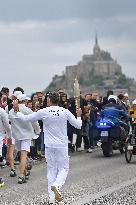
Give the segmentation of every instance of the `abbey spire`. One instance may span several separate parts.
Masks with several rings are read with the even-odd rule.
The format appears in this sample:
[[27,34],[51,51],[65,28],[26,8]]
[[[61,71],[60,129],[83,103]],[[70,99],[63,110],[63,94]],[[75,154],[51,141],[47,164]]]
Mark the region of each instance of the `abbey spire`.
[[100,46],[99,48],[97,35],[96,33],[95,40],[95,44],[93,50],[94,55],[95,57],[99,56],[100,50]]

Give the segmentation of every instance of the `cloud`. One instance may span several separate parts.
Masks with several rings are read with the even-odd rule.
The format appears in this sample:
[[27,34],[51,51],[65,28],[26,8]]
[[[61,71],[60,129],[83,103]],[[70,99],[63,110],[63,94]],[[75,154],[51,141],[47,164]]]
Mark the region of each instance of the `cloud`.
[[69,20],[62,21],[56,22],[45,22],[31,21],[7,23],[1,22],[0,25],[0,57],[1,55],[0,64],[0,70],[5,72],[4,78],[1,83],[1,86],[7,85],[12,89],[17,86],[21,85],[25,89],[27,93],[37,90],[42,90],[48,85],[52,78],[55,73],[61,74],[64,67],[68,60],[66,62],[66,55],[64,58],[63,50],[59,43],[54,43],[48,42],[48,39],[46,35],[47,32],[54,32],[59,29],[65,29],[66,25],[68,27],[73,26],[73,24],[76,24],[76,20]]
[[135,16],[136,1],[124,0],[116,0],[112,1],[106,0],[56,0],[39,0],[41,1],[33,0],[7,0],[3,1],[0,1],[0,19],[4,21],[10,21],[10,22],[14,21],[35,20],[44,20],[42,21],[51,20],[56,20],[74,18],[87,18],[91,19],[95,17],[104,18],[104,17],[108,18],[110,16],[127,15],[134,14]]
[[14,87],[21,85],[28,93],[39,90],[43,90],[50,82],[54,74],[61,74],[65,69],[65,65],[77,64],[81,59],[83,54],[91,54],[93,49],[94,44],[95,30],[98,34],[100,47],[105,50],[110,51],[112,56],[118,59],[119,64],[121,64],[124,72],[132,76],[136,73],[135,69],[136,61],[135,55],[136,45],[136,29],[134,26],[136,19],[134,15],[127,16],[121,15],[107,18],[103,17],[103,19],[94,16],[92,19],[86,18],[65,18],[57,20],[31,20],[7,22],[3,21],[0,22],[0,72],[5,74],[1,80],[1,86],[8,86],[12,91]]

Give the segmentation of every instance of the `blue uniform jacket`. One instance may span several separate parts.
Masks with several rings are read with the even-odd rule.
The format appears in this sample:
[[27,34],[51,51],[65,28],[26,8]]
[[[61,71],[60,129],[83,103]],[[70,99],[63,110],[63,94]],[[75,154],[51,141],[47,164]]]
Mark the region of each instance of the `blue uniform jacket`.
[[123,110],[122,110],[121,106],[117,105],[113,103],[106,105],[100,113],[100,117],[103,118],[108,118],[112,120],[112,121],[115,125],[119,125],[121,117],[124,117],[129,120],[131,119],[131,117],[128,113]]

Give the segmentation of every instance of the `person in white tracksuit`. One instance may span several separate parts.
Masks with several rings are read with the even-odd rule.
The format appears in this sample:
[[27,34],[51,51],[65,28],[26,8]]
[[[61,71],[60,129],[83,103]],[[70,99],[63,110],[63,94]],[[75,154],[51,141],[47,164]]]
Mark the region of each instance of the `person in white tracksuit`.
[[[0,161],[2,161],[2,153],[3,139],[6,131],[6,136],[9,141],[11,138],[11,131],[9,123],[8,116],[4,109],[0,108]],[[4,186],[4,183],[1,176],[0,178],[0,187]]]
[[49,94],[47,98],[47,106],[49,107],[40,110],[32,114],[26,116],[19,112],[19,108],[17,103],[15,102],[13,106],[17,116],[23,120],[26,121],[31,121],[42,120],[43,122],[44,139],[45,147],[45,152],[47,163],[47,172],[48,186],[48,190],[49,198],[52,203],[55,199],[59,202],[63,200],[62,199],[60,191],[61,188],[64,184],[68,174],[69,168],[68,144],[67,129],[67,120],[72,125],[78,129],[81,129],[82,124],[81,115],[81,109],[77,109],[77,120],[75,117],[70,111],[64,108],[58,106],[59,98],[59,94],[55,92]]

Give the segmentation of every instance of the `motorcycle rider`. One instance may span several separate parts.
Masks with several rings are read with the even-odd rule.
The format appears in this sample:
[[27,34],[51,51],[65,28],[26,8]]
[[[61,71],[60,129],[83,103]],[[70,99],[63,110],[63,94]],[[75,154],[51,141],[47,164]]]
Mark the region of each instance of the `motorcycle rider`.
[[[129,132],[129,125],[124,122],[126,121],[120,120],[123,118],[128,121],[131,120],[131,116],[126,112],[124,110],[122,106],[118,104],[117,103],[117,98],[118,100],[117,96],[113,95],[110,95],[108,98],[108,104],[105,105],[102,110],[100,114],[100,115],[102,118],[105,117],[109,118],[115,125],[115,126],[121,128],[122,126],[125,130],[125,131]],[[121,129],[118,129],[119,132],[121,130],[121,132],[123,131],[122,135],[123,133],[124,135],[124,131]]]
[[107,92],[107,96],[105,97],[103,97],[103,104],[102,102],[103,106],[107,104],[108,102],[108,98],[110,95],[114,95],[114,94],[113,90],[108,90]]

